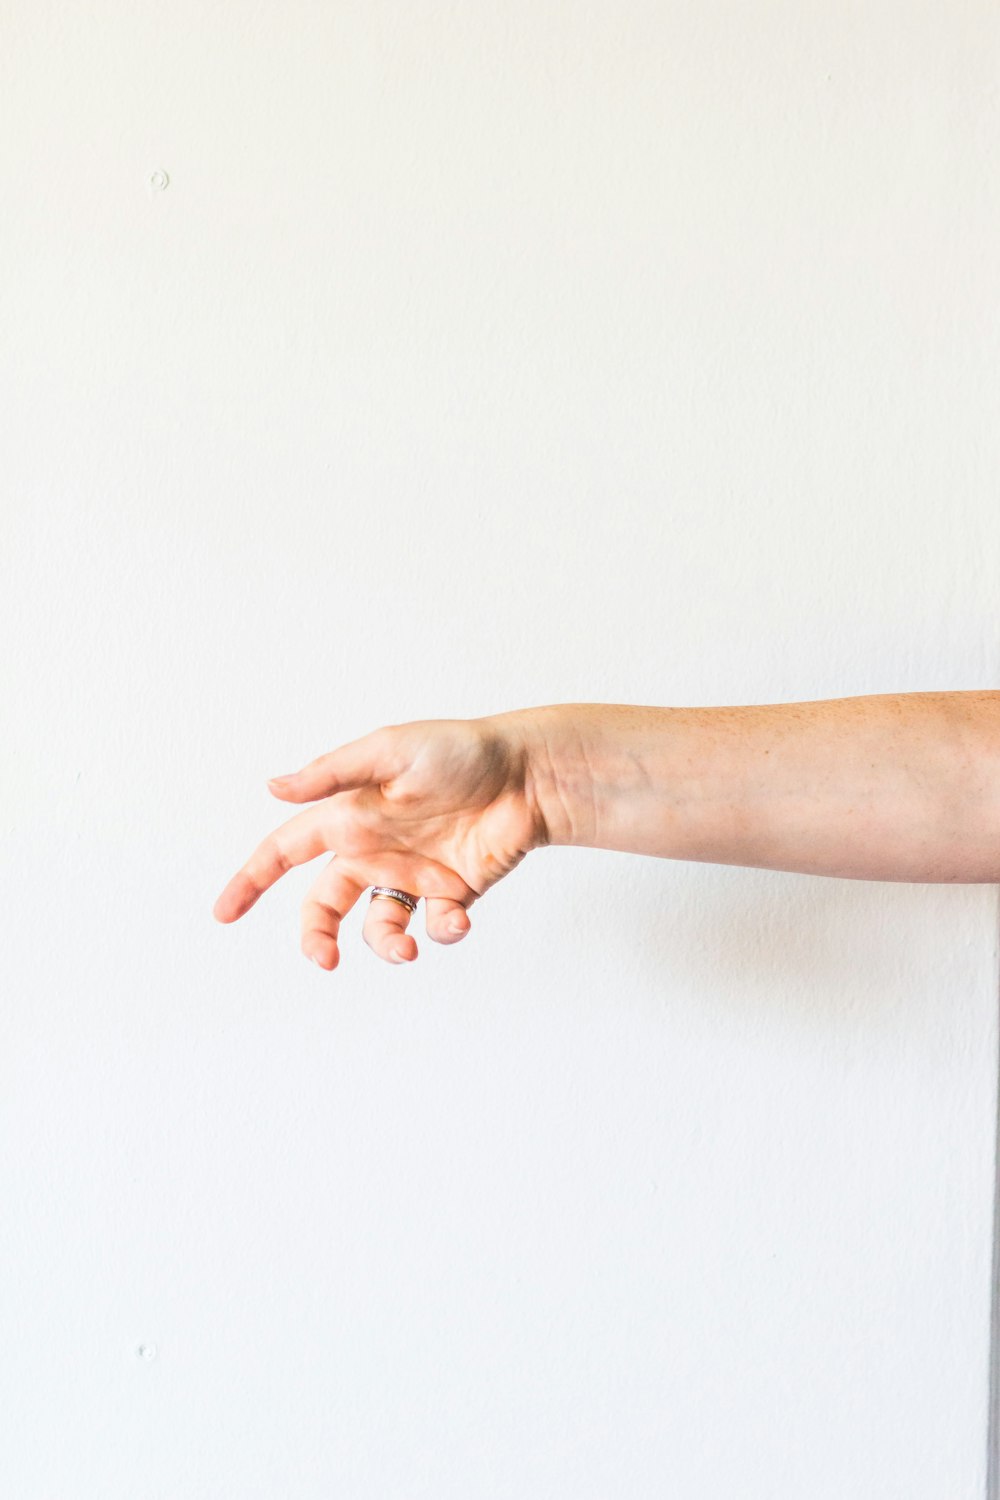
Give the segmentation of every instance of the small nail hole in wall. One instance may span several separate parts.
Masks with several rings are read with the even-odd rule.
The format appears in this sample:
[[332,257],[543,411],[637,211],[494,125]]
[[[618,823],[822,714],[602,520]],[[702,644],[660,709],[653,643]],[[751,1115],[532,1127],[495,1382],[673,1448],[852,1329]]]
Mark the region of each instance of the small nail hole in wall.
[[162,169],[158,169],[152,173],[150,180],[150,186],[154,191],[159,192],[165,191],[169,185],[170,181],[168,173]]
[[144,1361],[149,1362],[155,1359],[157,1354],[157,1346],[153,1343],[141,1343],[137,1348],[136,1352],[138,1357]]

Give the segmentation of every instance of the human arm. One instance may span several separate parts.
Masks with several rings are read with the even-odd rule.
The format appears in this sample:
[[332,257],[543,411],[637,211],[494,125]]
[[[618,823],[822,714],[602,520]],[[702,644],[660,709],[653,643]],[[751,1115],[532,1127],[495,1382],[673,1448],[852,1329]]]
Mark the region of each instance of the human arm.
[[[1000,692],[976,691],[879,695],[770,705],[698,708],[563,703],[469,719],[420,721],[381,728],[268,785],[280,800],[309,806],[268,835],[223,890],[213,909],[220,922],[237,921],[288,869],[333,852],[302,905],[302,951],[326,970],[337,967],[340,923],[370,885],[394,886],[424,899],[428,935],[440,943],[456,942],[469,931],[468,908],[530,852],[551,844],[599,848],[664,857],[872,880],[975,883],[1000,881]],[[407,962],[418,956],[406,909],[389,900],[370,903],[361,935],[386,961]]]
[[1000,692],[962,691],[888,694],[755,706],[672,708],[600,704],[556,705],[504,715],[528,740],[533,789],[550,844],[603,848],[657,856],[873,880],[928,882],[1000,882]]

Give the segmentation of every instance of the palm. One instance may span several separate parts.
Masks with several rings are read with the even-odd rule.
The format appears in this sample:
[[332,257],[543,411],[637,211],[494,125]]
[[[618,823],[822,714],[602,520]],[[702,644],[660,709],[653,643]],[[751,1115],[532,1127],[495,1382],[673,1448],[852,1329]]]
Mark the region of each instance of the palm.
[[417,789],[403,798],[375,789],[347,794],[339,805],[330,806],[330,836],[341,866],[367,885],[390,881],[420,896],[455,895],[468,904],[516,867],[532,847],[532,822],[524,797],[505,790],[490,798],[480,787],[459,788],[451,784],[443,793],[438,783],[422,794]]
[[[422,721],[378,731],[317,761],[273,791],[291,801],[321,800],[269,836],[226,888],[216,905],[216,915],[225,922],[240,916],[286,869],[331,849],[335,855],[315,883],[303,907],[303,944],[324,968],[336,966],[339,923],[369,885],[388,885],[425,899],[428,934],[448,943],[468,930],[467,907],[514,868],[541,840],[526,792],[523,760],[514,744],[479,721]],[[397,903],[372,902],[365,924],[365,938],[386,957],[395,956],[388,939],[396,937],[395,951],[406,957],[417,956],[412,936],[398,939],[406,924]]]

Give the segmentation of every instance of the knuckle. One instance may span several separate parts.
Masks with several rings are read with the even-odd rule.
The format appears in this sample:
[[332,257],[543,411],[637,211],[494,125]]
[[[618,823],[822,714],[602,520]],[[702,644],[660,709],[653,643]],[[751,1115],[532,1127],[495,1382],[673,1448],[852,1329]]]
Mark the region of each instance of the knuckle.
[[412,805],[420,801],[424,794],[419,788],[414,787],[412,783],[408,782],[404,774],[382,783],[381,788],[382,795],[385,800],[393,804],[405,806]]
[[291,867],[291,863],[281,843],[276,835],[272,834],[267,837],[261,845],[259,851],[262,862],[270,868],[276,868],[282,874],[288,873]]

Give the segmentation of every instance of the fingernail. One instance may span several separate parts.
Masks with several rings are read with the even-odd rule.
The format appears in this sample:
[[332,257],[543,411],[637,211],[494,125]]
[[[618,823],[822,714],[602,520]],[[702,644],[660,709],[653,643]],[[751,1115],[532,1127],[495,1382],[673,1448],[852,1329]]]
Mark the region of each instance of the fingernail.
[[295,773],[289,773],[285,775],[276,776],[268,779],[268,784],[271,785],[282,784],[286,783],[292,779]]
[[406,957],[405,953],[400,947],[395,947],[389,950],[390,958],[395,962],[406,962]]
[[317,956],[314,954],[310,955],[311,961],[323,970],[324,966],[320,962]]
[[457,921],[455,921],[448,924],[448,928],[447,929],[450,934],[456,936],[461,934],[465,931],[464,925]]

